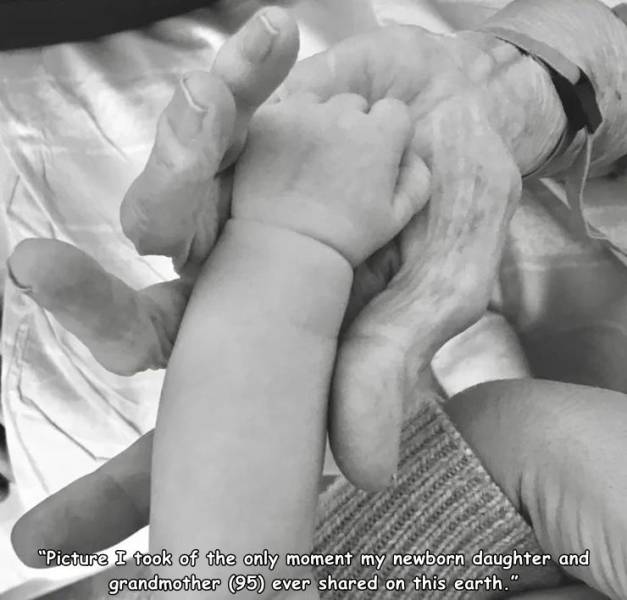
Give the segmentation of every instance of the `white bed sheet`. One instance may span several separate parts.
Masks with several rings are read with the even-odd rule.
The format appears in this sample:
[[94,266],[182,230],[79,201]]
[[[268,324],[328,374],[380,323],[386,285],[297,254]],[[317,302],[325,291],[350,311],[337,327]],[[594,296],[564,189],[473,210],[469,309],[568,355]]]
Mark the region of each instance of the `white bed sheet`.
[[[110,271],[137,288],[174,277],[169,261],[155,257],[139,257],[121,232],[118,217],[119,204],[132,179],[139,173],[151,149],[157,117],[166,105],[181,72],[207,68],[227,32],[216,29],[213,11],[204,9],[182,17],[167,20],[141,31],[121,33],[93,42],[0,53],[0,201],[5,253],[26,237],[51,237],[72,243],[92,254]],[[33,302],[6,283],[2,329],[2,417],[5,423],[15,479],[11,502],[0,509],[0,592],[43,574],[24,568],[11,553],[8,537],[10,526],[23,510],[112,457],[153,426],[163,373],[149,372],[125,379],[102,370],[86,349]],[[459,348],[440,358],[440,373],[453,390],[494,376],[495,365],[501,364],[503,377],[526,373],[521,350],[503,318],[497,317],[478,326],[482,352],[471,342],[475,361],[459,371]],[[472,2],[461,0],[373,0],[371,5],[382,23],[397,21],[421,25],[440,32],[451,29],[444,16],[457,24],[476,15],[486,16],[507,0]],[[322,49],[333,36],[304,24],[302,57]],[[501,340],[509,350],[495,359],[492,350]],[[354,10],[360,10],[371,0],[354,0]],[[55,577],[70,575],[67,570]]]

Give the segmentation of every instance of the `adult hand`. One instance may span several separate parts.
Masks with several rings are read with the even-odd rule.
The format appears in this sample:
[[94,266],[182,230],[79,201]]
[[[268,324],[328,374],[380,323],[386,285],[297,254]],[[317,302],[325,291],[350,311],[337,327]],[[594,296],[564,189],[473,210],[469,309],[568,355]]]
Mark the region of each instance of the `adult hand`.
[[[312,92],[322,97],[344,92],[360,93],[372,103],[385,97],[397,97],[410,105],[417,133],[412,150],[425,159],[433,172],[433,193],[428,214],[415,219],[398,239],[358,268],[335,379],[330,418],[330,436],[338,464],[352,482],[368,490],[387,486],[396,468],[403,404],[418,384],[418,377],[439,345],[480,317],[488,302],[509,217],[518,198],[518,185],[509,151],[523,172],[535,167],[556,143],[565,121],[547,75],[533,60],[522,57],[514,48],[483,36],[441,37],[415,27],[391,27],[350,39],[296,67],[284,86],[288,94]],[[276,22],[274,36],[256,19],[223,47],[210,76],[195,73],[187,84],[197,99],[190,104],[190,94],[180,89],[161,121],[154,150],[146,168],[130,190],[122,206],[122,225],[141,252],[171,255],[184,278],[135,292],[79,251],[61,242],[28,240],[18,247],[9,261],[13,278],[87,345],[103,366],[121,374],[166,364],[197,266],[210,251],[228,202],[228,177],[215,177],[227,146],[235,146],[228,155],[235,156],[251,114],[281,81],[293,62],[297,43],[294,23],[278,9],[270,9]],[[208,113],[199,108],[226,81],[223,97]],[[236,104],[235,133],[231,129],[230,92]],[[256,64],[243,49],[258,48]],[[530,135],[532,118],[541,136]],[[496,161],[482,174],[488,155]]]
[[399,435],[404,403],[415,399],[420,377],[437,349],[483,314],[491,293],[506,231],[521,190],[513,164],[523,173],[535,169],[551,151],[560,136],[565,120],[550,81],[543,69],[512,47],[480,34],[464,33],[455,37],[434,35],[414,27],[392,27],[346,40],[325,53],[297,64],[281,89],[281,96],[309,92],[324,98],[338,92],[355,92],[374,102],[384,97],[398,98],[410,105],[415,127],[414,149],[426,162],[432,173],[432,195],[426,215],[417,216],[396,241],[357,271],[349,318],[357,317],[345,327],[333,383],[329,433],[336,460],[349,479],[362,488],[376,490],[388,484],[397,464]]
[[[429,125],[429,120],[420,121],[421,113],[419,99],[434,101],[439,98],[450,97],[455,88],[458,94],[478,91],[473,87],[480,79],[488,90],[502,88],[505,98],[499,98],[503,108],[491,112],[489,120],[493,128],[500,132],[499,127],[505,127],[509,136],[502,135],[513,153],[519,167],[526,172],[534,167],[550,149],[553,137],[545,132],[557,133],[563,122],[561,112],[549,128],[540,124],[549,110],[535,117],[546,144],[541,149],[532,138],[526,146],[522,137],[516,138],[516,132],[528,135],[529,130],[520,124],[527,121],[534,112],[525,105],[526,94],[514,85],[508,87],[509,83],[492,74],[497,68],[497,61],[491,61],[490,54],[473,46],[475,52],[467,53],[469,62],[473,56],[476,60],[474,74],[469,87],[468,80],[456,71],[455,86],[445,77],[439,81],[447,84],[437,84],[436,74],[431,69],[432,85],[426,85],[424,79],[419,79],[415,89],[406,76],[414,74],[414,67],[420,73],[427,68],[420,58],[427,63],[441,61],[442,47],[433,47],[430,52],[421,52],[419,38],[433,38],[420,30],[396,29],[376,33],[386,38],[374,40],[365,46],[363,38],[357,38],[308,63],[311,75],[303,84],[303,71],[299,68],[286,87],[293,92],[307,86],[318,86],[318,91],[324,91],[325,81],[331,81],[335,91],[363,89],[364,73],[370,73],[372,85],[371,101],[388,93],[406,100],[413,107],[417,124]],[[34,550],[41,546],[64,548],[88,552],[108,545],[125,537],[147,521],[149,466],[151,434],[140,440],[130,449],[94,473],[73,484],[26,515],[15,528],[13,537],[16,548],[22,557],[32,564],[38,560]],[[455,232],[459,232],[459,221],[454,220],[463,213],[452,210],[448,214],[443,210],[442,199],[448,198],[446,181],[441,181],[440,186],[440,204],[432,203],[439,210],[432,210],[426,225],[430,235],[425,236],[424,221],[416,220],[409,232],[393,247],[376,255],[371,262],[360,269],[363,277],[356,279],[356,287],[362,286],[366,291],[363,297],[369,297],[385,286],[391,273],[397,272],[400,265],[404,265],[396,279],[397,289],[395,294],[388,294],[375,308],[375,315],[385,313],[383,309],[387,305],[388,314],[400,317],[405,314],[410,320],[422,316],[407,310],[416,295],[411,293],[412,285],[421,273],[418,269],[413,269],[415,277],[412,278],[412,257],[420,256],[429,240],[434,244],[438,239],[436,225],[448,227],[452,237]],[[421,333],[416,326],[400,327],[392,332],[399,337],[400,342],[388,336],[364,336],[365,342],[377,342],[364,345],[363,360],[377,355],[373,350],[383,351],[409,344],[407,340],[415,339]],[[407,360],[416,360],[415,356],[391,352],[392,360],[387,372],[400,374],[399,380],[404,378]],[[482,223],[481,217],[487,208],[478,201],[483,199],[482,194],[475,194],[471,204],[463,215],[464,219],[475,216],[475,222]],[[546,84],[542,71],[516,57],[512,66],[528,69],[532,84]],[[489,255],[485,239],[474,245],[473,261]],[[479,295],[482,300],[474,305],[463,307],[461,321],[468,319],[467,313],[475,313],[487,295],[483,292]],[[538,92],[528,79],[521,78],[521,86],[529,87],[531,96],[537,96]],[[424,156],[433,158],[432,167],[437,167],[436,152],[426,147]],[[515,109],[515,118],[507,122],[506,107]],[[515,81],[520,74],[515,67],[507,70]],[[546,472],[557,482],[561,481],[556,473],[547,468]],[[373,398],[381,391],[380,382],[375,382]],[[498,248],[499,238],[492,230],[493,242]],[[568,464],[567,474],[571,479],[575,470]],[[352,76],[349,68],[341,68],[337,65],[348,65],[355,69]],[[464,46],[460,40],[457,52],[463,54]],[[504,210],[498,218],[506,220],[508,211]],[[502,195],[496,194],[493,202],[502,201]],[[451,55],[445,53],[444,59],[455,62]],[[460,230],[468,235],[473,226]],[[381,472],[385,471],[394,461],[387,462]],[[363,450],[363,446],[357,446],[356,457]],[[484,287],[490,275],[480,280]],[[459,192],[461,185],[459,181],[453,191]],[[380,73],[380,79],[372,77],[372,73]],[[597,435],[593,444],[598,442],[599,432],[593,432]],[[535,459],[543,460],[541,451]],[[455,246],[458,253],[464,246]],[[397,394],[397,399],[402,400],[403,394]],[[407,63],[416,56],[415,63]],[[415,377],[415,373],[411,369],[409,375]],[[366,401],[366,406],[372,407],[372,403]],[[441,215],[439,219],[433,219],[434,215]],[[586,482],[583,473],[580,480]],[[458,192],[451,197],[460,197]],[[402,286],[404,278],[408,283]],[[447,291],[451,293],[453,288],[449,287]],[[556,482],[555,489],[561,489]],[[369,320],[376,322],[372,315]],[[353,434],[359,430],[354,427]],[[361,388],[368,392],[368,387]],[[495,456],[502,456],[496,451]],[[607,556],[614,556],[606,551]]]
[[[566,573],[613,599],[627,598],[627,512],[624,500],[627,489],[627,473],[623,467],[626,445],[627,402],[624,394],[596,388],[537,380],[490,382],[462,392],[446,405],[448,415],[499,486],[531,525],[542,549],[554,557],[573,553],[580,555],[589,550],[590,564],[565,566]],[[595,593],[581,589],[568,598],[598,598]]]
[[196,272],[213,246],[221,224],[228,214],[230,195],[230,175],[227,168],[242,147],[251,116],[283,80],[296,61],[299,40],[297,26],[284,10],[268,7],[223,45],[218,53],[210,73],[194,72],[184,77],[159,121],[155,145],[144,170],[134,182],[123,201],[121,209],[122,228],[141,254],[161,254],[172,258],[182,278],[136,291],[104,270],[97,262],[75,247],[56,240],[32,239],[19,243],[8,261],[9,273],[14,282],[54,315],[59,322],[82,341],[102,365],[115,373],[130,374],[149,368],[164,368],[167,362]]
[[[485,383],[459,394],[444,407],[448,415],[499,487],[531,524],[543,550],[553,556],[590,551],[590,566],[566,567],[568,574],[591,587],[574,585],[556,590],[538,591],[521,596],[521,600],[558,600],[563,599],[599,600],[604,597],[594,589],[611,598],[624,598],[627,593],[627,516],[624,499],[627,489],[627,476],[621,467],[625,449],[625,427],[627,408],[624,395],[595,388],[530,380]],[[149,509],[149,468],[138,475],[135,465],[150,462],[152,433],[142,438],[133,446],[96,471],[78,480],[46,500],[24,516],[13,529],[13,543],[18,554],[28,565],[43,566],[36,548],[47,547],[64,551],[95,552],[116,542],[147,522]],[[440,532],[448,523],[429,524],[430,530]],[[385,505],[384,498],[378,498],[379,506]]]

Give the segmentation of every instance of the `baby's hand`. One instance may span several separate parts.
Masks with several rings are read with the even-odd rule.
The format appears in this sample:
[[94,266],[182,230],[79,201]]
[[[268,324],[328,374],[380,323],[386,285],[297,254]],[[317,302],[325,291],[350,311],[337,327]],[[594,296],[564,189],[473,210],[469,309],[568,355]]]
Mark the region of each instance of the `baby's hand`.
[[366,100],[355,94],[341,94],[322,104],[310,95],[301,95],[261,109],[253,119],[246,147],[236,166],[232,205],[232,217],[263,222],[307,235],[336,249],[355,267],[394,237],[423,206],[429,194],[429,174],[425,165],[410,147],[413,131],[408,109],[401,101],[387,99],[377,102],[368,113]]

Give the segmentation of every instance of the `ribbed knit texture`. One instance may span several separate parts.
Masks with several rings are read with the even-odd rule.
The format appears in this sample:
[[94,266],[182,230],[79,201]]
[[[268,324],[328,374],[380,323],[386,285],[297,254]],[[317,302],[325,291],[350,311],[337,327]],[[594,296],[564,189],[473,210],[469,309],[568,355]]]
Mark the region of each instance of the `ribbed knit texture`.
[[[453,580],[481,578],[494,573],[501,577],[510,592],[559,586],[565,579],[554,563],[545,567],[515,567],[506,572],[497,567],[474,566],[470,560],[477,551],[508,554],[514,551],[542,554],[532,530],[493,481],[443,411],[437,397],[428,395],[422,407],[406,425],[402,435],[401,458],[395,486],[383,492],[370,494],[358,490],[343,479],[336,481],[322,496],[319,507],[319,521],[314,552],[328,554],[355,553],[351,566],[317,568],[316,575],[319,581],[331,573],[335,579],[370,579],[376,571],[373,567],[361,566],[359,555],[365,553],[387,553],[387,559],[379,572],[380,580],[404,578],[407,582],[407,592],[386,591],[382,584],[378,591],[350,591],[322,592],[322,598],[385,598],[416,597],[427,599],[471,598],[475,600],[504,597],[509,592],[495,591],[461,591],[453,589]],[[392,554],[422,554],[428,550],[434,554],[465,554],[465,566],[392,566]],[[429,578],[435,575],[448,580],[448,589],[444,591],[415,591],[412,578],[422,574]],[[510,581],[511,574],[519,574],[519,581]]]

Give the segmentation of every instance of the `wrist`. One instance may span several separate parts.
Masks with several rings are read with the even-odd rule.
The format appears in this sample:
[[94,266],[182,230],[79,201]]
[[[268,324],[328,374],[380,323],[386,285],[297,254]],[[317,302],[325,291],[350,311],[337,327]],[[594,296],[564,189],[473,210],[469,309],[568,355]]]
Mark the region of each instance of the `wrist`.
[[[235,288],[228,294],[230,298],[249,297],[254,294],[254,311],[259,312],[259,303],[263,302],[269,319],[284,322],[288,319],[292,325],[329,337],[337,337],[349,297],[353,274],[351,266],[342,255],[327,245],[305,235],[276,226],[248,219],[231,218],[226,223],[218,243],[205,267],[225,275],[224,285]],[[246,321],[246,315],[241,313],[242,320]]]
[[548,69],[540,62],[523,53],[513,45],[481,30],[458,32],[457,37],[478,49],[474,62],[468,70],[473,81],[486,89],[485,97],[490,103],[489,112],[491,123],[511,152],[523,176],[536,170],[546,162],[560,142],[568,126],[568,121]]
[[[573,65],[575,72],[572,78],[564,74],[571,84],[578,83],[578,76],[583,80],[588,79],[594,94],[603,121],[594,134],[592,165],[595,169],[611,164],[627,152],[627,105],[623,99],[627,96],[627,27],[600,0],[514,0],[483,25],[486,32],[495,27],[520,34],[555,51]],[[561,164],[562,169],[570,166]]]

